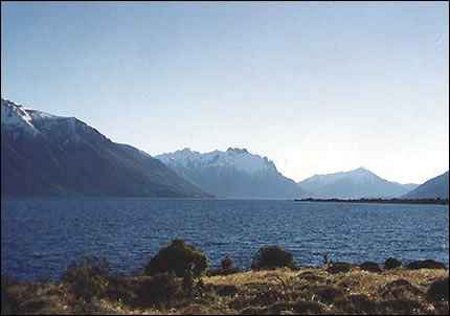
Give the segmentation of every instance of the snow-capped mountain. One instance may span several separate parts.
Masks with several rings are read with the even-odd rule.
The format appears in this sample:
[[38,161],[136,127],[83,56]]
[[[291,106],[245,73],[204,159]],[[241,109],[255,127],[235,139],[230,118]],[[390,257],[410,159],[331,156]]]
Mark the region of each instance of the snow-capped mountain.
[[273,162],[266,157],[262,157],[258,155],[252,154],[245,149],[233,148],[229,148],[225,151],[216,150],[208,153],[202,153],[185,149],[156,156],[155,157],[182,176],[198,186],[203,190],[221,198],[261,198],[265,199],[274,198],[291,198],[298,197],[302,192],[296,185],[294,181],[283,176],[277,169]]
[[186,149],[176,151],[170,154],[163,154],[155,157],[165,163],[170,164],[175,164],[181,167],[198,167],[207,165],[223,167],[232,166],[238,170],[251,174],[254,174],[268,172],[277,172],[275,165],[266,157],[251,154],[245,149],[233,148],[229,148],[225,151],[216,150],[208,153],[201,153],[185,148]]
[[433,199],[437,198],[444,199],[449,199],[449,171],[445,172],[445,173],[431,179],[422,184],[410,192],[408,192],[403,198],[414,199],[418,199],[429,198]]
[[35,127],[32,122],[33,118],[30,114],[23,106],[14,104],[15,103],[6,100],[1,99],[1,126],[6,130],[19,133],[28,133],[32,135],[38,134],[39,132]]
[[415,188],[417,184],[402,184],[395,182],[391,182],[383,179],[367,169],[361,167],[354,170],[321,175],[315,175],[298,183],[299,187],[308,192],[310,197],[319,198],[387,198],[398,197]]
[[203,197],[207,195],[192,184],[180,177],[158,160],[131,146],[115,143],[85,123],[73,117],[61,117],[26,108],[7,100],[1,99],[1,124],[2,132],[1,155],[1,195],[14,196],[59,195],[118,196],[187,197]]

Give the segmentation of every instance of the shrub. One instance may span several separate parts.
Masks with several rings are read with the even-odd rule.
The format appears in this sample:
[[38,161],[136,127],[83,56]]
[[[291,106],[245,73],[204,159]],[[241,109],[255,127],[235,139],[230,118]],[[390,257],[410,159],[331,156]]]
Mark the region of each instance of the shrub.
[[123,277],[114,277],[109,280],[108,287],[105,292],[105,296],[109,299],[114,301],[131,302],[135,300],[136,296],[135,289],[138,287],[134,287],[132,282]]
[[398,279],[386,284],[384,287],[380,288],[380,294],[383,299],[416,299],[421,296],[422,296],[423,292],[417,287],[412,284],[408,281],[404,279]]
[[446,267],[443,263],[432,260],[420,260],[418,261],[414,261],[410,263],[406,266],[409,269],[445,269]]
[[365,271],[377,273],[382,272],[382,271],[378,264],[374,262],[367,261],[367,262],[362,263],[360,266],[361,269]]
[[306,314],[311,315],[316,314],[320,314],[324,312],[324,306],[319,303],[313,301],[309,301],[299,300],[294,303],[293,308],[294,312],[300,314]]
[[376,302],[371,300],[367,295],[361,294],[352,294],[348,296],[346,301],[340,302],[339,307],[342,311],[348,314],[375,314],[377,306]]
[[89,302],[94,297],[102,297],[104,294],[109,282],[110,274],[109,264],[106,260],[95,257],[85,257],[77,261],[73,262],[62,275],[62,282],[67,285],[69,289],[76,298],[81,298]]
[[417,314],[421,306],[420,302],[414,300],[404,299],[395,299],[393,300],[382,301],[377,303],[377,314],[390,315],[397,314],[404,315],[408,315]]
[[251,267],[253,269],[273,269],[283,267],[296,268],[294,263],[292,254],[277,246],[266,246],[259,249],[257,253],[254,256]]
[[448,301],[449,299],[449,278],[445,278],[447,279],[438,280],[433,282],[428,289],[426,295],[428,300],[433,301]]
[[324,285],[325,286],[320,286],[316,288],[314,292],[315,292],[319,300],[320,301],[326,304],[331,304],[335,302],[336,300],[344,298],[344,294],[342,290],[336,287],[332,286],[328,286]]
[[326,271],[329,273],[333,274],[340,273],[345,273],[350,271],[352,267],[353,266],[349,263],[343,262],[336,262],[334,263],[333,263],[328,267]]
[[229,256],[225,256],[221,261],[221,267],[223,271],[227,271],[231,269],[232,269],[234,264],[232,260]]
[[14,314],[18,313],[20,304],[19,300],[15,296],[10,293],[9,289],[12,285],[16,283],[16,281],[11,278],[7,276],[2,274],[1,277],[1,315]]
[[183,294],[179,280],[176,279],[173,274],[163,273],[164,274],[159,274],[152,277],[148,277],[141,280],[137,287],[136,294],[137,296],[135,304],[138,306],[147,307],[155,306],[159,307],[163,306],[167,306],[174,302],[178,299],[182,297]]
[[177,239],[172,241],[170,245],[161,249],[155,257],[153,257],[146,267],[145,272],[146,275],[155,275],[160,273],[173,272],[176,276],[183,277],[191,266],[193,267],[191,271],[194,276],[199,276],[207,269],[208,261],[206,255],[199,250],[192,246],[187,244],[182,240]]
[[212,269],[208,270],[206,274],[207,276],[226,275],[232,274],[234,273],[238,273],[240,270],[234,266],[234,262],[233,261],[227,254],[221,261],[221,266],[220,268]]
[[401,267],[403,263],[395,258],[393,258],[391,257],[387,259],[384,264],[384,268],[387,270],[389,270]]

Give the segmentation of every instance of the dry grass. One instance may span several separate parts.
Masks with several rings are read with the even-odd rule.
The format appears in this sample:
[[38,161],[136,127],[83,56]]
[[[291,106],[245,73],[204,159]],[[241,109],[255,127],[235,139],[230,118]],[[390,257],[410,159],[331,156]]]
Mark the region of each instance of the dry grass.
[[[197,288],[194,297],[181,297],[160,306],[147,307],[139,306],[120,296],[112,298],[105,294],[104,297],[92,299],[89,303],[76,298],[70,293],[70,289],[63,284],[41,283],[15,283],[2,286],[2,290],[12,302],[13,312],[20,313],[56,314],[73,313],[140,314],[284,314],[288,313],[295,314],[449,314],[448,301],[434,302],[427,301],[425,293],[433,281],[448,277],[448,270],[430,270],[426,269],[414,270],[397,269],[375,273],[368,272],[355,268],[346,273],[330,274],[323,269],[315,268],[307,268],[298,270],[281,269],[270,271],[244,272],[222,276],[202,277],[203,285]],[[135,294],[135,289],[147,276],[117,279],[113,287],[122,286],[121,292]],[[183,280],[176,279],[180,286]]]
[[[247,285],[255,283],[264,283],[268,284],[279,283],[279,278],[288,279],[295,277],[299,274],[299,271],[294,271],[287,268],[283,268],[281,269],[265,271],[252,271],[242,272],[234,274],[221,276],[213,276],[204,278],[204,281],[209,284],[216,285],[229,285],[240,286]],[[314,271],[310,269],[307,270],[301,271]]]

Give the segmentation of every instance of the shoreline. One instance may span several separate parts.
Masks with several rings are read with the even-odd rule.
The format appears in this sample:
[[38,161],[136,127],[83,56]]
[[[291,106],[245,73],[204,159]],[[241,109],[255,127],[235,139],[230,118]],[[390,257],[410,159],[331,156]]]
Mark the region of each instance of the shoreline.
[[337,203],[344,203],[377,204],[409,204],[409,205],[413,204],[422,205],[449,205],[449,199],[396,199],[398,198],[390,199],[340,199],[333,198],[327,199],[323,199],[307,198],[305,199],[294,199],[294,202],[314,202]]
[[236,314],[266,315],[279,314],[382,314],[448,314],[449,269],[446,264],[430,259],[405,262],[392,257],[387,258],[382,265],[371,261],[355,264],[330,260],[328,254],[324,254],[321,266],[297,266],[291,253],[278,246],[263,246],[253,256],[250,270],[243,271],[235,265],[232,258],[227,255],[221,260],[221,267],[217,269],[210,266],[207,255],[202,251],[180,239],[174,239],[154,256],[140,270],[128,275],[115,273],[105,258],[85,257],[70,264],[59,278],[36,281],[20,281],[3,274],[1,278],[2,314],[141,314],[158,315],[213,314],[217,315]]
[[[29,276],[27,277],[15,275],[13,273],[5,271],[1,273],[2,277],[19,282],[39,283],[43,280],[50,282],[59,282],[64,271],[62,271],[53,275],[48,274]],[[110,273],[126,278],[139,277],[143,272],[139,270],[126,271],[114,269],[106,258],[104,258],[110,266]],[[440,261],[436,259],[424,258],[420,257],[415,259],[401,260],[404,269],[407,270],[406,266],[411,263],[430,260],[429,261],[437,262],[443,265],[447,271],[450,271],[450,263],[445,261]],[[290,268],[291,271],[316,270],[324,269],[324,265],[304,264],[300,264]],[[211,277],[221,275],[223,275],[219,263],[214,265],[210,265],[204,276]],[[371,262],[376,263],[379,267],[383,267],[383,262],[372,261],[354,262],[337,260],[335,263],[344,263],[348,264],[353,268],[358,268],[365,262]],[[256,272],[249,265],[240,267],[238,265],[230,274]],[[86,258],[89,256],[83,256],[78,259]],[[71,262],[78,262],[76,260]]]
[[[151,276],[142,275],[121,277],[105,276],[90,276],[87,280],[85,272],[79,271],[71,281],[45,282],[18,282],[2,280],[2,314],[142,314],[157,315],[214,314],[218,315],[231,314],[302,314],[427,314],[448,315],[448,270],[440,269],[412,269],[399,268],[373,272],[355,266],[347,271],[331,271],[325,267],[295,269],[282,268],[205,276],[194,279],[190,288],[186,290],[184,277],[172,277],[166,274]],[[447,300],[445,296],[445,284],[447,284]],[[7,300],[3,300],[4,293]]]

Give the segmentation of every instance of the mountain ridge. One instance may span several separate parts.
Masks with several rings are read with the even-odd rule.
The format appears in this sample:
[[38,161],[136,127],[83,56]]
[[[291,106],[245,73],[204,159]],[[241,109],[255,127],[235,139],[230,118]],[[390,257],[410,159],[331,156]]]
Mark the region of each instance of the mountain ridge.
[[217,150],[202,153],[186,148],[173,152],[154,156],[176,172],[181,176],[184,177],[204,190],[219,197],[228,198],[293,198],[303,195],[302,190],[297,187],[295,181],[286,177],[280,173],[273,162],[269,158],[250,153],[246,148],[234,148],[230,147],[224,151]]
[[363,167],[361,167],[347,171],[343,171],[327,174],[318,174],[298,182],[298,185],[304,190],[310,193],[310,197],[319,198],[390,198],[399,196],[409,191],[417,186],[416,184],[399,184],[401,183],[386,180],[380,177],[371,171]]
[[26,108],[1,98],[2,122],[1,167],[2,195],[9,196],[135,196],[158,197],[206,197],[210,196],[172,171],[158,160],[132,146],[113,142],[99,131],[74,117],[62,117]]
[[[96,129],[75,117],[58,116],[26,107],[1,98],[2,155],[2,194],[21,195],[20,190],[26,188],[23,194],[88,195],[102,194],[102,189],[85,182],[88,180],[105,189],[107,195],[205,197],[213,195],[225,198],[300,198],[304,197],[323,198],[386,198],[415,196],[420,197],[448,196],[448,170],[446,188],[440,189],[439,194],[420,195],[420,186],[410,183],[406,184],[385,180],[366,168],[361,167],[348,171],[342,171],[326,174],[316,174],[297,183],[280,172],[273,161],[266,157],[251,153],[245,148],[228,147],[225,151],[215,150],[203,153],[186,148],[153,157],[144,151],[127,144],[115,143]],[[119,185],[114,189],[95,179],[89,177],[100,169],[105,180],[110,176],[112,181],[120,182],[119,173],[125,179],[136,182],[128,188]],[[69,164],[74,169],[81,160],[85,165],[81,166],[81,173],[71,174]],[[109,170],[119,171],[117,175],[108,175],[107,169],[103,164],[108,162]],[[87,166],[89,156],[96,165],[98,169]],[[59,178],[60,182],[52,183],[51,177]],[[35,166],[44,165],[46,173]],[[86,176],[84,184],[81,178],[82,173]],[[82,189],[75,187],[82,184]]]
[[446,172],[428,180],[403,196],[403,197],[408,199],[429,198],[433,198],[448,199],[449,195],[449,171]]

